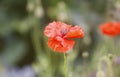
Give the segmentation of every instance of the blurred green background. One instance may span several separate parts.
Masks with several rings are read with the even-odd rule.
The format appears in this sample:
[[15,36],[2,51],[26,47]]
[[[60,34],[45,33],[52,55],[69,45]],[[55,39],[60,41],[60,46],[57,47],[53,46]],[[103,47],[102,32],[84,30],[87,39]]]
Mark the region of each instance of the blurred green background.
[[[84,29],[85,33],[85,37],[82,39],[76,39],[76,44],[74,47],[67,56],[67,70],[68,77],[95,77],[95,73],[97,69],[99,58],[100,58],[105,55],[111,54],[112,52],[112,56],[118,56],[119,58],[119,49],[120,43],[119,36],[114,38],[109,37],[102,35],[99,29],[99,25],[104,22],[110,20],[119,20],[119,14],[118,10],[120,9],[119,5],[120,4],[115,1],[109,0],[0,0],[0,63],[2,67],[8,66],[11,67],[17,67],[21,68],[27,65],[31,65],[36,72],[39,77],[64,77],[63,61],[63,54],[61,53],[56,53],[49,49],[46,43],[47,43],[47,38],[43,35],[44,28],[47,24],[53,21],[61,21],[74,25],[79,25]],[[115,77],[119,77],[119,66],[114,66],[115,73]]]

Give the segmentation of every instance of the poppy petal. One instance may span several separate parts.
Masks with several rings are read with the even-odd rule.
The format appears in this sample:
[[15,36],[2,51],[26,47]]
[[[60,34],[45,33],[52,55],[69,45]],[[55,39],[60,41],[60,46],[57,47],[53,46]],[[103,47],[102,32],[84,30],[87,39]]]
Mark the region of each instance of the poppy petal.
[[48,41],[48,46],[55,51],[58,52],[66,53],[67,52],[73,48],[75,42],[73,40],[69,40],[61,38],[55,38],[57,39],[50,38]]
[[100,29],[103,34],[111,36],[115,36],[119,34],[120,32],[120,27],[119,23],[115,22],[108,22],[104,23],[100,25]]
[[52,38],[56,36],[60,36],[61,35],[61,31],[64,30],[68,30],[71,26],[72,25],[68,25],[64,23],[57,21],[56,23],[55,21],[51,23],[46,26],[45,29],[44,33],[47,37]]
[[54,37],[56,34],[56,29],[55,28],[56,22],[51,22],[53,23],[47,24],[49,25],[45,27],[45,29],[44,34],[48,37]]
[[84,36],[84,33],[80,26],[74,26],[73,28],[72,26],[66,35],[65,38],[80,38]]

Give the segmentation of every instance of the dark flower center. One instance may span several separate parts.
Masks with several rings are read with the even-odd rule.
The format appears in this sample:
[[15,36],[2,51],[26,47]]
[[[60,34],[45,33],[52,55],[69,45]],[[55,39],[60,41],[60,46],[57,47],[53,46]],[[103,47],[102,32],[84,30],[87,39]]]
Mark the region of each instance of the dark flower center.
[[64,37],[68,32],[68,30],[64,29],[60,31],[62,37]]

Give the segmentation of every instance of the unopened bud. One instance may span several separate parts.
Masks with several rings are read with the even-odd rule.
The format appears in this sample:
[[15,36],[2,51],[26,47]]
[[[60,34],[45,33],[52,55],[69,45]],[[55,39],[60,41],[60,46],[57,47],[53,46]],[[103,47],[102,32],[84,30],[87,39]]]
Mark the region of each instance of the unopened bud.
[[27,7],[26,9],[30,12],[32,12],[34,10],[34,6],[35,7],[33,2],[28,2]]
[[34,15],[39,18],[43,16],[43,8],[39,6],[35,9]]

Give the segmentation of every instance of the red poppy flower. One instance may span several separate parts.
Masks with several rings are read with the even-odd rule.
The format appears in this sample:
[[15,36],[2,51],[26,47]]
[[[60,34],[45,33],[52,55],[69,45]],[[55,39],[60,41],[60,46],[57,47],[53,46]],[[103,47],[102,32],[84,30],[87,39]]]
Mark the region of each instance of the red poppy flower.
[[120,35],[120,22],[117,22],[117,28]]
[[65,53],[72,49],[74,45],[75,41],[74,43],[74,40],[70,40],[69,38],[82,38],[84,35],[83,30],[79,27],[81,26],[77,26],[71,27],[73,26],[57,21],[59,22],[53,22],[49,24],[45,28],[44,34],[49,38],[48,42],[48,46],[53,49],[53,50],[57,52],[61,52]]
[[103,23],[100,27],[101,32],[106,35],[113,36],[115,36],[119,34],[120,32],[120,23],[118,22],[105,22],[107,23]]

